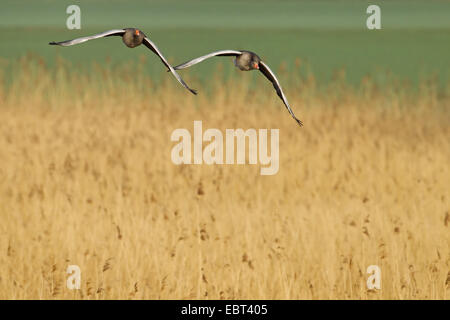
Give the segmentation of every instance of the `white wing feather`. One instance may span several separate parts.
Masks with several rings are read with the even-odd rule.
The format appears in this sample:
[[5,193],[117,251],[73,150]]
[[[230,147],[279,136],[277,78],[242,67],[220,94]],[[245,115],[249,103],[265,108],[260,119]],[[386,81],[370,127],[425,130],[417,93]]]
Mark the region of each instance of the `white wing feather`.
[[201,62],[209,58],[216,56],[237,56],[243,53],[241,51],[233,50],[223,50],[214,52],[208,54],[191,60],[179,65],[174,67],[175,70],[184,69]]
[[[277,78],[270,68],[263,62],[261,60],[259,63],[260,66],[260,70],[272,83],[279,97],[283,100],[284,104],[291,115],[297,122],[301,127],[303,125],[301,121],[296,117],[289,104],[285,95]],[[266,71],[270,74],[267,74],[263,71]],[[263,68],[261,68],[262,65]]]
[[144,45],[145,45],[156,54],[157,54],[163,63],[175,77],[184,87],[194,94],[197,94],[196,90],[190,88],[183,80],[175,70],[167,61],[161,53],[155,44],[147,37],[145,37],[144,40]]
[[71,40],[64,41],[58,42],[50,42],[49,44],[53,45],[68,46],[74,45],[86,42],[87,41],[95,39],[112,35],[117,34],[117,35],[122,34],[126,31],[123,29],[114,29],[90,36],[83,37]]

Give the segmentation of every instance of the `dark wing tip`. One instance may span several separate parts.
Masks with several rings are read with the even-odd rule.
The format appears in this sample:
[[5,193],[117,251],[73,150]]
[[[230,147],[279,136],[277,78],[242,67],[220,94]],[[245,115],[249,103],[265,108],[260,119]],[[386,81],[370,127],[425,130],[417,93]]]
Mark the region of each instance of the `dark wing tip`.
[[48,43],[50,44],[48,45],[57,45],[58,43],[53,41]]
[[294,118],[301,128],[303,125],[302,121],[296,118]]
[[195,95],[197,95],[198,92],[196,91],[198,90],[192,89],[189,88],[189,91]]

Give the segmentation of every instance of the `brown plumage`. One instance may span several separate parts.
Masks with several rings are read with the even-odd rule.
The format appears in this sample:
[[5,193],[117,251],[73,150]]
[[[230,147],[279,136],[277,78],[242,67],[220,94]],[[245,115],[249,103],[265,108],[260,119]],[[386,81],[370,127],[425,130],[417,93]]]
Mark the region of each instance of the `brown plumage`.
[[290,106],[278,80],[275,75],[268,66],[268,65],[264,63],[258,55],[250,51],[242,50],[221,50],[196,58],[174,67],[175,70],[184,69],[201,62],[209,58],[216,56],[235,56],[234,62],[235,66],[239,68],[241,71],[245,71],[258,70],[269,80],[270,80],[277,94],[283,102],[288,111],[297,123],[301,126],[303,125],[301,121],[296,117]]
[[195,90],[190,88],[183,80],[174,69],[167,61],[156,46],[143,32],[138,29],[134,28],[126,28],[122,29],[117,29],[111,30],[101,33],[90,36],[65,41],[57,42],[49,42],[50,45],[70,46],[82,43],[87,41],[104,37],[117,36],[121,36],[123,42],[126,46],[130,48],[134,48],[142,44],[143,44],[158,56],[162,62],[181,84],[187,89],[194,94],[196,94]]

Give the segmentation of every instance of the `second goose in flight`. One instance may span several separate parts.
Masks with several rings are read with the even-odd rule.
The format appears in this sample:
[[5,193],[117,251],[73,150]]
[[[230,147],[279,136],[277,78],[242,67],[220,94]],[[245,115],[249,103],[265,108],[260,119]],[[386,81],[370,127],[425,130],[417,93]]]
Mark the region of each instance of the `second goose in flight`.
[[295,116],[290,106],[278,80],[275,75],[267,65],[262,61],[258,55],[252,52],[243,50],[221,50],[196,58],[184,63],[174,67],[175,70],[184,69],[201,62],[209,58],[216,56],[235,56],[234,62],[235,66],[239,68],[242,71],[259,70],[267,78],[271,81],[278,95],[282,100],[287,109],[291,115],[301,127],[303,123]]
[[122,29],[117,29],[106,31],[102,33],[97,34],[76,39],[58,42],[49,42],[50,45],[70,46],[82,43],[87,41],[104,37],[117,36],[121,36],[124,43],[127,47],[132,48],[136,47],[142,44],[142,43],[152,51],[160,58],[162,62],[182,85],[187,89],[194,94],[196,94],[195,90],[188,87],[188,86],[169,63],[167,61],[156,46],[143,32],[138,29],[134,28],[126,28]]

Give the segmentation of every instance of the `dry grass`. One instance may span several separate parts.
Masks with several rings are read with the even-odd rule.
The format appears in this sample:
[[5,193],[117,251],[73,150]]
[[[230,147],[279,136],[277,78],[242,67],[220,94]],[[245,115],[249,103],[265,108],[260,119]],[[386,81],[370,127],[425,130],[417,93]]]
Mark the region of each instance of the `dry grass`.
[[[316,88],[313,78],[299,79],[286,91],[297,114],[306,125],[298,128],[267,83],[261,80],[258,93],[245,85],[254,77],[243,72],[236,84],[213,82],[211,95],[192,96],[167,76],[167,82],[155,87],[142,73],[132,80],[127,70],[100,69],[97,76],[69,72],[61,61],[56,74],[51,75],[43,64],[22,61],[11,83],[0,85],[0,299],[114,299],[118,298],[151,299],[382,299],[448,299],[450,291],[450,195],[449,96],[439,96],[433,85],[425,83],[412,97],[399,87],[378,89],[367,79],[356,92],[338,81],[322,93]],[[275,176],[261,176],[256,165],[192,165],[176,166],[171,161],[171,132],[178,127],[192,130],[193,120],[202,120],[204,128],[280,128],[280,170]],[[66,267],[72,264],[80,265],[82,273],[82,289],[70,291],[66,287]],[[366,287],[368,265],[379,265],[382,271],[382,290],[370,291]]]

